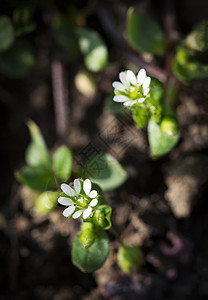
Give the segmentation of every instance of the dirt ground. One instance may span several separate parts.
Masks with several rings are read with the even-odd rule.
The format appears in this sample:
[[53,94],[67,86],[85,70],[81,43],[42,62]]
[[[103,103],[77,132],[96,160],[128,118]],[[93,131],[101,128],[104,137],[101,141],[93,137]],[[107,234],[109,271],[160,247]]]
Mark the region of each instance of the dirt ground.
[[[110,55],[111,66],[95,75],[97,89],[93,95],[82,94],[75,85],[74,79],[77,72],[84,67],[82,60],[68,61],[64,66],[67,90],[68,130],[65,139],[75,155],[74,165],[78,163],[84,148],[92,142],[99,150],[110,153],[128,170],[129,178],[120,188],[105,193],[105,197],[113,209],[112,216],[113,226],[127,244],[141,247],[144,254],[143,264],[139,269],[135,269],[131,276],[125,275],[119,268],[116,261],[116,254],[119,246],[113,235],[109,234],[111,245],[110,255],[102,268],[91,274],[83,273],[73,266],[70,256],[72,242],[80,228],[80,222],[62,217],[62,208],[58,207],[48,215],[40,217],[33,211],[27,188],[21,186],[14,178],[14,171],[24,166],[24,154],[29,141],[29,134],[25,122],[29,117],[39,125],[51,152],[62,143],[62,137],[57,133],[56,118],[53,96],[54,87],[51,78],[51,61],[42,57],[41,50],[48,50],[44,32],[35,33],[35,42],[39,52],[39,66],[24,80],[13,80],[0,75],[0,124],[1,146],[0,233],[0,299],[37,300],[128,300],[208,300],[208,200],[208,82],[204,80],[190,83],[181,83],[176,108],[179,120],[181,136],[178,145],[168,154],[156,160],[150,158],[146,127],[141,130],[136,128],[130,116],[115,116],[106,109],[106,97],[112,90],[111,84],[121,69],[142,68],[126,56],[118,63],[119,51],[106,31],[99,10],[88,17],[88,25],[97,26],[106,39]],[[196,1],[183,1],[174,1],[176,9],[177,28],[181,36],[187,33],[195,22],[203,17],[208,9],[206,1],[199,1],[199,6],[196,10]],[[123,18],[129,5],[136,5],[134,1],[116,1],[111,6],[110,1],[100,1],[107,11],[116,22],[118,33],[123,32],[124,26]],[[154,1],[137,1],[138,8],[145,10],[150,6],[152,14],[162,23],[163,16],[160,9],[164,1],[159,1],[158,8]],[[151,63],[163,68],[164,64],[160,57]],[[104,143],[97,138],[102,135]],[[90,0],[84,4],[89,5]]]

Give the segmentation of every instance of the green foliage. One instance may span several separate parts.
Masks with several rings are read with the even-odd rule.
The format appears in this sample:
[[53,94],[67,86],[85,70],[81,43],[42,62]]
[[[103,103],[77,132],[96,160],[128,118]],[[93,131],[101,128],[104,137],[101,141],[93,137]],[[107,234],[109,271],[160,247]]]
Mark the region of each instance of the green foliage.
[[92,219],[95,224],[101,227],[106,230],[110,229],[111,227],[111,218],[112,208],[110,206],[106,205],[101,205],[97,207],[93,215]]
[[13,15],[13,19],[15,26],[15,32],[16,36],[20,36],[26,34],[27,34],[35,30],[37,26],[35,22],[33,20],[32,22],[30,10],[27,8],[18,8],[14,10]]
[[35,64],[35,59],[34,50],[31,44],[29,43],[25,40],[18,40],[14,45],[5,52],[0,53],[0,70],[4,75],[9,77],[11,78],[18,79],[23,78],[28,75],[31,70]]
[[69,178],[71,174],[72,166],[73,161],[72,154],[68,147],[64,146],[60,146],[56,151],[53,156],[53,168],[55,176],[62,180],[62,181],[66,181]]
[[57,205],[57,199],[59,195],[59,192],[51,191],[47,191],[42,193],[35,199],[34,207],[35,211],[39,214],[46,214],[53,210]]
[[72,155],[70,151],[66,146],[62,146],[58,148],[55,152],[52,161],[49,153],[47,146],[41,133],[39,128],[33,121],[29,120],[27,123],[29,130],[31,138],[31,142],[26,150],[25,158],[28,165],[24,167],[19,171],[15,173],[16,177],[22,184],[26,185],[32,189],[40,191],[45,191],[48,189],[54,188],[59,181],[62,182],[68,179],[71,173],[72,167]]
[[100,71],[105,68],[108,62],[108,51],[106,46],[103,40],[99,34],[95,31],[90,29],[78,28],[75,30],[77,36],[79,45],[81,52],[84,55],[84,59],[86,67],[91,71],[95,72]]
[[14,29],[10,19],[6,16],[5,15],[1,15],[0,18],[0,52],[3,51],[7,50],[12,44],[13,43],[15,38]]
[[139,248],[131,246],[122,245],[119,250],[117,256],[117,260],[118,264],[123,271],[128,274],[131,274],[133,268],[138,267],[140,266],[142,262],[143,254],[141,250]]
[[184,41],[184,43],[180,45],[177,49],[176,55],[173,64],[173,72],[179,79],[187,81],[199,79],[204,79],[208,78],[208,58],[207,60],[208,54],[208,21],[202,21],[194,27],[193,31],[188,35]]
[[179,46],[174,60],[173,63],[173,71],[174,73],[179,79],[187,81],[198,79],[204,79],[208,78],[208,68],[207,53],[199,53],[195,51],[193,51],[184,46]]
[[162,130],[160,124],[159,124],[152,120],[150,120],[148,124],[148,136],[150,147],[150,151],[152,156],[156,157],[164,155],[167,153],[175,146],[179,139],[180,134],[179,133],[179,129],[174,135],[173,131],[171,135],[166,131]]
[[109,243],[109,239],[105,231],[101,229],[97,228],[95,234],[95,239],[92,245],[87,248],[84,248],[81,241],[80,240],[80,236],[77,236],[74,241],[72,247],[72,258],[73,264],[79,268],[81,270],[87,272],[92,272],[100,268],[104,263],[107,257],[108,257],[110,245]]
[[54,175],[52,171],[42,166],[25,166],[19,171],[15,173],[15,175],[18,181],[34,190],[44,191],[53,187],[55,183],[54,180]]
[[149,53],[160,54],[164,53],[166,49],[166,45],[164,35],[159,25],[154,21],[148,17],[142,15],[135,11],[133,7],[128,10],[127,21],[127,39],[130,45],[137,51],[142,53],[146,52]]
[[26,155],[25,156],[27,164],[31,166],[41,166],[50,167],[51,165],[50,155],[49,154],[48,149],[43,138],[39,128],[31,119],[27,123],[29,129],[31,140],[31,142],[26,151]]
[[83,176],[84,178],[88,178],[92,181],[100,186],[104,191],[114,189],[118,187],[124,183],[127,178],[127,173],[117,160],[109,154],[105,153],[101,154],[98,154],[92,157],[92,158],[88,160],[83,169]]

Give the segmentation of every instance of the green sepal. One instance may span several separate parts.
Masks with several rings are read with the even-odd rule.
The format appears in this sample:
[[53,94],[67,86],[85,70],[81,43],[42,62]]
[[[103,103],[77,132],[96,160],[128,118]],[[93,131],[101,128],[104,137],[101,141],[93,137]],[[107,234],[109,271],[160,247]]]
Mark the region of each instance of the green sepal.
[[83,222],[81,231],[79,235],[80,241],[82,245],[82,247],[86,248],[86,249],[90,247],[94,242],[96,237],[96,232],[95,225],[93,223],[89,222]]
[[97,225],[101,227],[106,230],[110,229],[111,227],[111,218],[112,208],[110,206],[106,205],[99,205],[101,206],[97,206],[92,218],[92,221]]
[[103,229],[99,228],[96,229],[96,234],[94,243],[89,247],[88,248],[84,248],[80,240],[80,236],[78,235],[75,239],[72,246],[72,261],[74,265],[78,267],[81,271],[88,272],[92,272],[100,268],[104,263],[108,256],[110,247],[109,239],[106,233]]
[[133,118],[136,123],[137,127],[140,128],[145,127],[143,126],[147,125],[150,115],[149,109],[145,106],[141,105],[139,106],[135,106],[135,107],[132,112]]
[[117,260],[118,264],[120,267],[125,273],[130,274],[132,273],[132,269],[141,265],[143,257],[143,253],[142,252],[139,248],[131,246],[122,245],[119,250],[117,256]]

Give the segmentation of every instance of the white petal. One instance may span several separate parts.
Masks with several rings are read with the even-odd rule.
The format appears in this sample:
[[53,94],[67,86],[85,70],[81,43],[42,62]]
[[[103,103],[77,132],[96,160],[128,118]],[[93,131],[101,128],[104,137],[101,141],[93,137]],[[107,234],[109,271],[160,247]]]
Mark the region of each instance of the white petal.
[[63,216],[66,217],[70,216],[74,211],[75,210],[75,206],[73,205],[74,206],[70,206],[63,211]]
[[113,82],[112,87],[113,85],[114,89],[118,90],[116,91],[121,91],[122,92],[126,90],[126,88],[123,84],[118,81],[114,81],[116,82]]
[[124,72],[120,72],[119,74],[119,78],[122,83],[125,87],[129,87],[130,83],[127,77],[127,74]]
[[89,194],[88,196],[91,198],[93,198],[97,197],[97,191],[96,190],[92,190]]
[[116,102],[124,102],[129,100],[131,99],[124,95],[117,95],[113,97],[113,100]]
[[90,202],[90,206],[93,207],[94,207],[98,204],[98,200],[96,198],[94,199]]
[[85,211],[84,209],[83,215],[83,219],[85,219],[89,217],[92,211],[92,207],[90,205]]
[[146,73],[145,69],[141,69],[138,73],[137,78],[137,82],[139,86],[143,84],[144,80],[146,77]]
[[151,80],[151,78],[150,77],[146,77],[143,83],[143,89],[145,90],[149,87]]
[[80,179],[79,181],[79,179],[75,179],[74,182],[74,187],[77,194],[79,194],[81,189]]
[[78,210],[80,211],[76,211],[73,215],[72,218],[75,219],[79,218],[81,215],[83,211],[84,210]]
[[135,74],[130,70],[128,70],[127,73],[127,77],[128,79],[133,85],[137,85],[137,82]]
[[69,206],[74,204],[74,202],[70,199],[66,197],[59,197],[58,199],[58,203],[60,203],[62,205]]
[[128,107],[133,105],[134,104],[138,102],[135,100],[131,100],[133,101],[126,101],[124,104],[124,106]]
[[146,98],[139,98],[138,101],[138,103],[143,103],[144,102]]
[[143,91],[144,96],[147,96],[149,92],[150,89],[148,88]]
[[68,185],[66,184],[61,184],[61,188],[64,193],[69,196],[74,196],[75,194],[74,190]]
[[91,181],[88,179],[87,178],[84,182],[83,187],[84,191],[86,194],[87,195],[90,193],[91,189]]

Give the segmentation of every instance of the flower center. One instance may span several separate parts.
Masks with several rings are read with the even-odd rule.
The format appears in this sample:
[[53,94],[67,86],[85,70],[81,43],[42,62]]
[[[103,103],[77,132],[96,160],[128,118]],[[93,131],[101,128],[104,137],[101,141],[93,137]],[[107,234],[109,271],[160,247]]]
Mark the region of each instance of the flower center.
[[135,100],[142,96],[143,96],[142,93],[142,91],[140,87],[135,87],[133,90],[129,91],[129,97],[133,100]]
[[87,208],[89,203],[88,200],[83,197],[82,197],[78,199],[77,198],[77,203],[76,203],[79,207],[83,208]]

